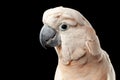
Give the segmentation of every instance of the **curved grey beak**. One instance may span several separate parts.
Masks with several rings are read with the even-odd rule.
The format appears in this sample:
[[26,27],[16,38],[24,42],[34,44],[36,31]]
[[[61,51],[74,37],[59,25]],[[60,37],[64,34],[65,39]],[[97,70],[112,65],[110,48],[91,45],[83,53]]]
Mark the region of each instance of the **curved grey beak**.
[[46,48],[46,46],[52,47],[56,46],[60,44],[60,37],[57,32],[56,30],[45,24],[42,28],[40,32],[40,37],[39,35],[41,45],[45,48]]

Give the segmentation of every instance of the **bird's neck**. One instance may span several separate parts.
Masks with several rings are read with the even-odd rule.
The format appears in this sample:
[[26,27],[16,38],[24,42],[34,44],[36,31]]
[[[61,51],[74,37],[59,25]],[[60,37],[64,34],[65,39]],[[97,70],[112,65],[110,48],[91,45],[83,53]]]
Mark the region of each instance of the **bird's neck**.
[[81,44],[77,45],[73,47],[69,45],[67,46],[59,46],[55,47],[55,49],[58,55],[58,60],[59,58],[58,63],[65,65],[77,65],[82,66],[86,64],[87,64],[88,59],[90,63],[91,62],[94,62],[92,63],[101,61],[102,57],[101,59],[101,54],[94,56],[91,54],[89,52],[84,45],[79,45]]
[[[59,60],[59,64],[60,63],[64,65],[73,65],[77,63],[80,59],[82,59],[80,64],[82,65],[83,64],[87,61],[86,60],[84,57],[86,56],[86,50],[83,48],[79,46],[80,47],[72,47],[68,46],[70,47],[64,46],[60,47],[62,46],[58,46],[56,47],[55,48],[58,55]],[[83,60],[83,58],[84,58],[84,59]]]

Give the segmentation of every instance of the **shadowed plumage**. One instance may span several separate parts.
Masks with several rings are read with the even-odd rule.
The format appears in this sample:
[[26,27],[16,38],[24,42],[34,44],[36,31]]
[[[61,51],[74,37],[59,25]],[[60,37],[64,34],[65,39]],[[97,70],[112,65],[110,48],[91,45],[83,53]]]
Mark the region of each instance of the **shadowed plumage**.
[[56,70],[55,79],[56,80],[115,80],[115,73],[112,65],[108,55],[101,47],[97,36],[95,31],[91,25],[83,15],[79,12],[73,9],[64,7],[61,6],[61,7],[52,8],[45,11],[43,15],[43,23],[44,25],[40,33],[40,41],[43,47],[54,47],[57,53],[58,57],[58,65]]

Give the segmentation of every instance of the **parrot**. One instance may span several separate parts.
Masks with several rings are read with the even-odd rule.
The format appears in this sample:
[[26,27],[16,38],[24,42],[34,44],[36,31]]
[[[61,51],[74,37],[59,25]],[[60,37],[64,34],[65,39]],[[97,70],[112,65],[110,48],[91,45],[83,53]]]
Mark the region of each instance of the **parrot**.
[[58,7],[51,8],[44,11],[43,14],[42,18],[43,26],[40,31],[39,38],[41,45],[45,48],[52,47],[54,48],[56,52],[58,57],[58,61],[55,72],[54,76],[54,80],[116,80],[115,71],[109,56],[107,52],[103,49],[101,48],[100,41],[97,35],[95,30],[88,20],[77,10],[72,8],[60,6],[56,6]]

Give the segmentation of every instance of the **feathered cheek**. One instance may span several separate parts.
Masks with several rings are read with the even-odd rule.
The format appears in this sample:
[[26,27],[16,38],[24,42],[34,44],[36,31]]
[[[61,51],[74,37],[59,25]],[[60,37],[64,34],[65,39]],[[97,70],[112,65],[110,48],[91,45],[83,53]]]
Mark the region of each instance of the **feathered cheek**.
[[59,35],[61,36],[61,40],[63,45],[68,45],[70,40],[70,38],[69,37],[64,35]]

